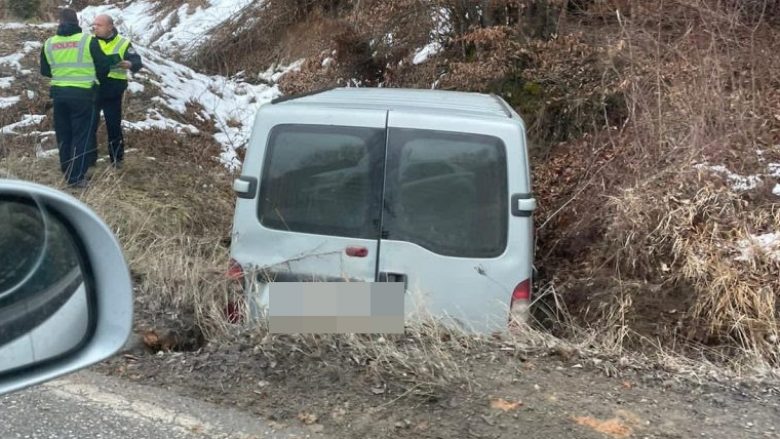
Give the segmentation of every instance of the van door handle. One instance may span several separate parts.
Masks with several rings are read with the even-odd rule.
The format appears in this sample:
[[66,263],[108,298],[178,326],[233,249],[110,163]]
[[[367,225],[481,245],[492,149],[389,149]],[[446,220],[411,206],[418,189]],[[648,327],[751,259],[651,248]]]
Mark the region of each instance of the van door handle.
[[406,290],[408,283],[408,279],[407,275],[402,273],[384,272],[379,272],[379,282],[403,282]]
[[537,206],[536,200],[531,193],[519,193],[517,194],[513,194],[511,198],[511,212],[513,216],[524,217],[531,217]]
[[233,189],[239,198],[252,199],[256,196],[257,188],[258,183],[257,178],[245,176],[241,176],[234,180]]

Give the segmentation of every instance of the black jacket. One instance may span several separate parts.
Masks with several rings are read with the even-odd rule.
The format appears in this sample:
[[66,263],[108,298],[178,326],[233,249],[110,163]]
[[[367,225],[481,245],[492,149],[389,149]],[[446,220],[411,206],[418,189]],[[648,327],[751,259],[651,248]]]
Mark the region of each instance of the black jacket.
[[[105,81],[101,81],[100,88],[100,98],[111,98],[121,96],[128,86],[128,81],[109,77]],[[140,55],[136,52],[131,43],[130,43],[123,58],[123,59],[132,63],[130,70],[133,74],[137,72],[143,67]],[[109,42],[118,37],[118,33],[115,29],[111,36],[107,38],[95,37],[107,42]]]
[[[110,60],[103,52],[97,39],[92,38],[89,49],[95,66],[97,79],[102,83],[107,80],[107,76],[111,68]],[[59,87],[51,86],[49,95],[53,98],[76,99],[94,99],[96,88],[91,90],[77,87]],[[82,30],[78,25],[72,24],[60,24],[56,34],[60,36],[70,36],[82,32]],[[41,48],[40,57],[40,73],[44,76],[52,78],[51,67],[45,55],[45,46]]]

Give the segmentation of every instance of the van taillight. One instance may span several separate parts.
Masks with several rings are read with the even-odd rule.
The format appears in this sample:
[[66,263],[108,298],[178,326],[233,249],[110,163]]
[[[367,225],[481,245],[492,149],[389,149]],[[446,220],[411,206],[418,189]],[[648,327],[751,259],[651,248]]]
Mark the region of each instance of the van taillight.
[[229,266],[227,271],[226,276],[231,279],[238,280],[242,279],[244,276],[244,272],[241,266],[236,260],[231,258],[229,262]]
[[[232,300],[228,300],[228,302],[223,310],[223,313],[228,322],[234,324],[243,322],[245,318],[243,310],[238,301]],[[244,276],[244,272],[243,268],[236,260],[231,258],[229,264],[226,274],[226,277],[232,280],[241,281]]]
[[519,323],[528,322],[530,307],[531,279],[526,279],[518,284],[513,290],[509,310],[509,324],[510,330],[516,330],[523,327]]
[[232,324],[242,323],[246,319],[238,302],[234,301],[229,301],[226,305],[223,310],[223,314],[227,321]]
[[526,279],[518,284],[513,291],[512,296],[511,303],[513,304],[517,301],[526,301],[530,300],[530,294],[531,286],[530,279]]

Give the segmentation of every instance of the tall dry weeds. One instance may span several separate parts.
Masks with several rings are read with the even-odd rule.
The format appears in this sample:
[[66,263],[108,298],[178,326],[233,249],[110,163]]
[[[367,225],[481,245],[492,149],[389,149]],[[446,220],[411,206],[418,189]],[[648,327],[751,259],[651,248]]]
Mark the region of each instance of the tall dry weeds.
[[[228,303],[239,298],[234,286],[225,276],[233,199],[229,187],[229,174],[217,164],[181,162],[188,154],[183,147],[167,151],[162,145],[175,145],[177,135],[165,132],[127,132],[126,137],[129,144],[139,144],[139,137],[144,139],[146,145],[160,145],[154,149],[128,149],[125,168],[119,173],[100,162],[93,172],[87,190],[66,189],[60,173],[56,155],[48,158],[35,158],[33,145],[19,145],[2,161],[3,175],[38,182],[71,193],[92,208],[108,225],[120,241],[134,281],[137,330],[156,330],[178,349],[196,348],[206,339],[218,339],[231,331],[231,324],[226,320],[225,309]],[[186,143],[194,150],[202,150],[205,146],[191,139]]]
[[[778,363],[778,262],[770,255],[759,251],[742,261],[738,243],[749,236],[780,230],[767,164],[780,162],[780,59],[774,51],[780,42],[777,1],[631,0],[568,2],[496,1],[487,16],[472,13],[486,2],[439,1],[405,2],[425,14],[387,15],[399,8],[386,2],[316,2],[269,2],[267,8],[252,11],[236,37],[230,27],[205,50],[211,50],[233,37],[218,57],[200,59],[209,69],[229,73],[246,68],[261,71],[270,58],[304,55],[311,58],[300,75],[288,77],[287,91],[300,91],[359,75],[354,66],[362,65],[392,86],[429,86],[499,92],[527,117],[532,142],[544,141],[552,147],[533,164],[540,201],[538,262],[543,276],[538,303],[561,334],[580,344],[618,353],[640,342],[656,347],[696,343],[718,348],[722,358]],[[231,196],[213,189],[201,191],[202,179],[186,165],[165,169],[182,180],[134,192],[119,182],[88,191],[84,197],[107,217],[125,245],[139,286],[139,298],[154,319],[189,320],[210,339],[228,330],[220,312],[231,292],[221,275],[226,256],[223,246]],[[438,385],[461,376],[452,366],[454,345],[436,343],[438,331],[423,331],[391,349],[362,339],[328,338],[327,345],[345,344],[390,372],[425,375]],[[445,7],[453,13],[451,33],[442,36],[443,54],[418,67],[406,63],[431,30],[430,10]],[[698,163],[720,164],[741,175],[763,174],[764,185],[748,190],[735,190],[717,174],[693,166]],[[349,48],[354,42],[358,52],[337,50],[336,69],[322,66],[334,48]],[[401,46],[381,45],[389,31],[404,34]],[[531,16],[544,17],[545,26],[535,29],[527,26]],[[317,30],[308,45],[300,44],[305,27]],[[324,342],[310,337],[290,344],[303,343],[314,349]],[[155,191],[175,193],[175,197],[148,196]],[[432,379],[446,369],[447,380]],[[342,33],[329,32],[346,23]],[[546,335],[532,342],[549,343]],[[259,51],[268,58],[248,56]],[[338,52],[355,55],[339,59]]]
[[269,362],[283,364],[309,359],[327,365],[338,364],[344,367],[361,370],[376,389],[391,388],[401,394],[398,399],[411,396],[428,400],[434,400],[473,384],[472,375],[466,360],[475,355],[487,355],[495,349],[492,344],[483,339],[473,337],[448,327],[444,327],[433,321],[411,323],[403,335],[331,334],[305,334],[295,335],[269,334],[266,327],[260,325],[252,336],[256,341],[253,350]]
[[[65,187],[59,174],[56,157],[40,159],[21,154],[5,157],[2,162],[5,175],[39,182],[69,192],[90,206],[109,226],[120,241],[133,278],[136,308],[136,331],[144,335],[147,346],[155,350],[196,350],[208,343],[214,346],[231,345],[241,336],[250,335],[253,341],[252,351],[269,362],[287,365],[310,359],[362,370],[375,388],[393,387],[407,397],[436,399],[470,383],[470,372],[463,362],[463,358],[492,350],[485,342],[429,320],[409,325],[405,334],[382,337],[363,335],[291,335],[269,334],[266,324],[247,326],[230,322],[225,313],[230,303],[247,312],[235,282],[225,275],[229,255],[226,243],[232,219],[232,193],[222,190],[230,186],[216,177],[224,170],[208,168],[205,172],[190,164],[180,164],[170,160],[163,150],[127,151],[125,168],[119,173],[102,164],[95,170],[87,190],[73,190]],[[154,144],[171,143],[173,134],[130,132],[129,141],[137,142],[137,136],[142,135]]]
[[[629,16],[623,10],[613,11],[620,31],[611,38],[621,66],[620,79],[629,118],[609,136],[611,149],[618,151],[595,179],[569,178],[569,192],[559,190],[561,209],[551,208],[543,222],[548,228],[540,239],[548,270],[572,270],[561,282],[571,310],[591,325],[619,308],[626,315],[631,339],[660,339],[667,344],[694,342],[717,347],[729,357],[778,364],[778,262],[768,254],[759,252],[747,260],[738,260],[740,240],[780,229],[767,164],[780,159],[780,120],[776,116],[780,99],[776,73],[780,60],[772,51],[780,38],[780,34],[767,15],[753,16],[742,4],[679,0],[657,3],[627,2]],[[706,167],[696,168],[697,164],[725,165],[730,171],[743,175],[760,175],[765,184],[741,189]],[[574,164],[584,150],[571,148],[540,168],[543,180]],[[629,308],[619,297],[625,283],[631,283]],[[574,188],[585,183],[591,185],[584,193],[597,194],[586,198]],[[576,253],[567,244],[586,238]],[[581,148],[597,148],[586,142]]]

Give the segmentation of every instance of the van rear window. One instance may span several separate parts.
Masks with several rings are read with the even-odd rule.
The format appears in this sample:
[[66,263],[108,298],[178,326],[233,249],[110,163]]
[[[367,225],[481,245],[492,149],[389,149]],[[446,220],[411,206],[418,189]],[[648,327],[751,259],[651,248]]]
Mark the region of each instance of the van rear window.
[[385,130],[372,128],[320,125],[285,124],[274,127],[270,134],[260,191],[259,218],[265,227],[281,230],[358,238],[375,239],[379,236],[379,216],[381,208],[382,178],[385,149]]
[[441,255],[460,257],[494,257],[502,254],[506,246],[508,222],[508,201],[506,153],[503,141],[492,136],[425,130],[392,128],[389,132],[389,154],[387,166],[387,180],[383,228],[383,236],[388,239],[412,242]]

